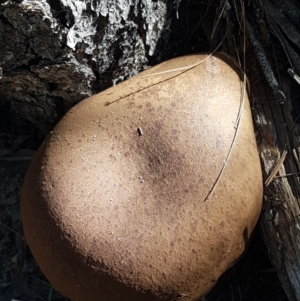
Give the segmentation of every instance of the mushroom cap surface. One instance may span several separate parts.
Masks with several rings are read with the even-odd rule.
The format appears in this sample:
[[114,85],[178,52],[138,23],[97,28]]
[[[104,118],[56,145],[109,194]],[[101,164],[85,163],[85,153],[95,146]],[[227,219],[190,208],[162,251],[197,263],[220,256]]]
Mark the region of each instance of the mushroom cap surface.
[[240,73],[230,59],[222,54],[210,55],[192,55],[171,60],[149,69],[126,81],[81,102],[70,110],[44,141],[32,162],[24,183],[21,204],[22,219],[26,240],[40,268],[55,288],[74,301],[102,300],[106,301],[163,300],[195,300],[208,292],[219,278],[242,254],[260,213],[262,197],[262,177],[249,104]]

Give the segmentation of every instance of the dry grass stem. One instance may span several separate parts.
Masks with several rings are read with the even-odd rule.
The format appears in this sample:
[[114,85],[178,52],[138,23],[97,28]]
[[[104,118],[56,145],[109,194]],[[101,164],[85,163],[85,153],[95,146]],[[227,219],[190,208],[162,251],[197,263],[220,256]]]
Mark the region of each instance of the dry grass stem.
[[265,182],[265,186],[267,187],[273,180],[278,172],[281,166],[285,159],[287,154],[287,150],[284,150],[282,154],[282,155],[279,160],[275,166],[273,170],[268,177]]

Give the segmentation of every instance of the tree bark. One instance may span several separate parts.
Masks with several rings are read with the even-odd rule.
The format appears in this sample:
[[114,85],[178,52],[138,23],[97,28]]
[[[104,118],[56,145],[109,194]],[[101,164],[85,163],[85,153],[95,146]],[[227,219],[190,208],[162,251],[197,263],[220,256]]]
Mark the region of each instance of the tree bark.
[[11,1],[0,2],[0,37],[2,46],[0,48],[0,66],[2,70],[2,78],[0,82],[0,102],[7,102],[22,114],[23,118],[35,124],[45,132],[71,107],[83,99],[137,73],[144,68],[148,61],[148,57],[158,53],[168,39],[170,23],[170,2],[166,0],[153,1],[145,0],[136,0],[132,3],[126,0],[110,1],[40,0]]

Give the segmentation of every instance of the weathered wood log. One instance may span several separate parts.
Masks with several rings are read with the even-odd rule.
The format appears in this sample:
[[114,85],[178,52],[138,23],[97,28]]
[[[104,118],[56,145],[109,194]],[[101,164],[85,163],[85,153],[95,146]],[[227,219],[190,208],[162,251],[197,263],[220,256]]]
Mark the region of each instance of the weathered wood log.
[[[263,208],[259,224],[263,239],[268,250],[270,258],[276,268],[278,276],[289,300],[300,300],[300,214],[299,201],[300,191],[299,134],[299,121],[300,112],[299,107],[300,82],[296,74],[300,71],[299,56],[300,51],[299,42],[300,31],[299,24],[300,8],[290,1],[265,1],[261,10],[265,15],[268,22],[269,30],[276,35],[277,41],[270,41],[269,37],[264,43],[280,43],[282,47],[275,50],[275,55],[284,58],[276,65],[274,57],[272,66],[275,71],[279,85],[269,84],[270,71],[264,77],[262,71],[264,67],[260,58],[261,54],[257,55],[258,61],[253,58],[253,54],[247,56],[248,73],[251,84],[251,95],[253,106],[253,116],[257,133],[257,141],[265,180],[264,201]],[[258,30],[260,41],[263,41],[262,34]],[[261,66],[257,65],[259,60]]]
[[[299,112],[299,97],[300,89],[287,74],[281,77],[283,90],[286,96],[286,101],[282,106],[277,102],[272,92],[267,87],[265,80],[256,72],[256,80],[252,80],[252,88],[251,92],[253,103],[253,115],[256,127],[258,145],[265,181],[265,185],[263,209],[260,220],[259,225],[263,238],[271,259],[277,270],[278,275],[289,300],[300,300],[300,213],[299,202],[300,190],[299,173],[300,169],[299,158]],[[272,179],[267,179],[274,169],[279,170]],[[251,62],[253,71],[254,62]],[[250,77],[254,76],[255,70]]]

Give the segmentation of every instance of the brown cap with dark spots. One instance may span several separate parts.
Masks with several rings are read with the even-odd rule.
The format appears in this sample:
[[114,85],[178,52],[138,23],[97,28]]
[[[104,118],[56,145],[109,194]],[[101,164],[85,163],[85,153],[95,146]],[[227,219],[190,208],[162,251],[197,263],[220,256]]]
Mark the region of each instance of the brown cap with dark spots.
[[174,59],[152,68],[114,87],[83,101],[68,112],[42,145],[36,155],[28,172],[22,194],[21,208],[24,230],[28,244],[37,262],[46,276],[56,289],[74,301],[102,300],[107,301],[176,300],[194,300],[208,292],[222,273],[226,271],[242,254],[259,215],[262,198],[262,179],[248,99],[239,72],[231,61],[221,53],[215,56],[196,55]]

